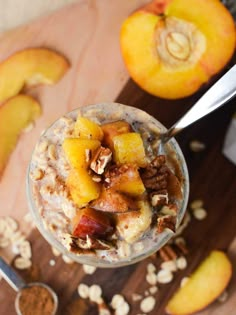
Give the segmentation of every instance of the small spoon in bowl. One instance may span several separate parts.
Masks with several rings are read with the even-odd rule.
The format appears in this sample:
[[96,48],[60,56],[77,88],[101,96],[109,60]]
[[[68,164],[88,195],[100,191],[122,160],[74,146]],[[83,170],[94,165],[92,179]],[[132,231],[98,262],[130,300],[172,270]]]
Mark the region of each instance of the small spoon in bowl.
[[[25,307],[29,308],[32,302],[33,297],[35,296],[35,308],[37,307],[41,308],[46,302],[47,298],[48,308],[50,307],[51,312],[49,314],[49,308],[46,314],[55,315],[58,307],[58,298],[55,292],[47,285],[43,283],[39,282],[34,282],[27,284],[24,281],[4,260],[1,256],[0,259],[0,273],[3,277],[10,285],[17,293],[18,291],[15,301],[15,307],[17,315],[22,315],[29,314],[29,310],[24,312],[23,310],[23,302],[24,306],[27,302],[25,296],[30,293],[30,300],[28,299],[29,304]],[[44,295],[43,301],[40,301],[40,293],[41,291]],[[31,314],[35,313],[36,309],[30,309]],[[43,309],[40,314],[44,314]],[[38,311],[37,315],[40,311],[40,310],[36,310]],[[24,300],[22,303],[21,300]],[[37,291],[37,296],[36,294]]]
[[202,96],[188,112],[183,116],[169,129],[165,132],[160,134],[158,140],[158,154],[165,154],[165,150],[164,145],[173,137],[184,129],[190,125],[223,105],[231,99],[236,95],[236,64],[231,69],[226,72],[211,88]]

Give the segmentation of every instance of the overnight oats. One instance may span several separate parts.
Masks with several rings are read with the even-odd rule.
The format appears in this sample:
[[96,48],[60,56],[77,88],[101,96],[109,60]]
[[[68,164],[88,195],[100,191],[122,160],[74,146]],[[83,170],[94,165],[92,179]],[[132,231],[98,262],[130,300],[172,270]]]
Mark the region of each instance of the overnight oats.
[[139,261],[157,250],[166,243],[173,234],[181,221],[185,212],[188,195],[188,174],[185,162],[179,146],[174,139],[167,144],[166,155],[157,155],[158,146],[157,135],[166,129],[156,120],[145,112],[135,108],[115,103],[105,103],[80,108],[69,113],[59,119],[48,128],[40,138],[34,150],[29,168],[27,187],[29,203],[38,228],[49,243],[74,260],[78,262],[105,267],[112,267],[125,265]]

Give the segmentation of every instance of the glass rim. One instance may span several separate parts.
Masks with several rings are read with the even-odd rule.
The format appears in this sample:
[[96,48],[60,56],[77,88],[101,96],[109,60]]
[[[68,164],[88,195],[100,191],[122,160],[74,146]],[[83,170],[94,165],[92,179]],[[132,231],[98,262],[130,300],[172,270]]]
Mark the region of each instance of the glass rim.
[[[92,255],[77,255],[71,252],[57,239],[53,235],[44,225],[43,221],[37,207],[34,202],[31,184],[32,181],[30,177],[30,167],[35,148],[34,149],[27,168],[26,185],[26,192],[27,200],[31,215],[32,215],[37,228],[41,234],[51,246],[57,249],[61,254],[66,256],[73,261],[78,263],[92,265],[96,267],[107,268],[112,268],[125,266],[136,263],[146,258],[156,252],[163,246],[176,234],[167,229],[158,234],[158,242],[147,251],[139,253],[134,257],[122,259],[115,261],[104,260]],[[177,229],[183,218],[187,208],[189,193],[189,175],[185,159],[181,149],[175,138],[169,140],[170,147],[173,147],[174,151],[177,155],[179,160],[180,160],[181,172],[184,176],[183,193],[183,199],[181,203],[181,206],[178,210],[176,228]],[[143,113],[149,116],[164,132],[168,129],[154,117],[146,112],[138,108],[114,102],[104,102],[102,103],[92,104],[74,109],[64,115],[65,117],[75,112],[81,111],[81,112],[92,109],[101,105],[109,106],[113,105]],[[55,124],[61,117],[59,117],[48,126],[40,136],[39,139]]]

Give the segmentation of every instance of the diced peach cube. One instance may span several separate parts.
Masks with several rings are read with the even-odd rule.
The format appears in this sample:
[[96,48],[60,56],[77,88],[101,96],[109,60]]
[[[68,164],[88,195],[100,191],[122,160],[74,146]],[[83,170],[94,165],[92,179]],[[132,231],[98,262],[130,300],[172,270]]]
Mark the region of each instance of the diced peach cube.
[[85,206],[91,201],[97,198],[98,198],[100,191],[100,184],[92,180],[92,178],[90,174],[85,169],[81,168],[82,169],[72,169],[70,172],[68,177],[66,181],[66,185],[67,185],[70,191],[71,196],[75,204],[80,208]]
[[103,143],[104,146],[108,146],[112,151],[114,147],[113,142],[113,140],[114,136],[132,131],[132,129],[128,122],[121,120],[119,121],[117,121],[105,124],[101,126],[102,129],[104,134]]
[[69,138],[65,139],[62,146],[66,155],[67,158],[72,167],[77,168],[75,169],[81,168],[81,167],[86,169],[89,165],[91,157],[92,157],[95,152],[100,146],[100,141],[96,140],[90,140],[75,138]]
[[142,139],[139,133],[131,132],[130,133],[126,133],[118,135],[113,138],[114,146],[115,161],[119,164],[129,163],[131,164],[133,163],[140,167],[145,167],[147,163],[146,158],[145,151]]
[[81,139],[90,139],[97,140],[101,141],[103,138],[103,132],[100,126],[94,122],[89,119],[88,118],[79,116],[77,119],[77,120],[74,127],[74,134],[75,136],[80,138]]

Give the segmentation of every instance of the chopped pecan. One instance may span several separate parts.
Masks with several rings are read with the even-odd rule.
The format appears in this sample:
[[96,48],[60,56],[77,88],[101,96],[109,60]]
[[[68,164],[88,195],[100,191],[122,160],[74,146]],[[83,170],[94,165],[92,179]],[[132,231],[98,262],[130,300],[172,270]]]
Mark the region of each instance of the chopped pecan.
[[158,233],[162,233],[165,229],[169,229],[174,232],[175,232],[176,228],[176,216],[170,215],[164,215],[162,216],[157,218],[157,229]]
[[82,239],[77,237],[71,236],[71,247],[76,248],[76,247],[80,249],[87,250],[85,249],[96,250],[109,250],[115,246],[110,242],[94,238],[88,235],[87,235],[86,239]]
[[158,175],[151,178],[145,179],[143,179],[144,186],[148,189],[155,190],[159,190],[166,189],[167,187],[167,178],[165,174],[161,175]]
[[165,215],[167,215],[176,216],[177,212],[177,205],[173,204],[170,204],[163,206],[160,211],[160,214]]
[[165,190],[154,191],[150,193],[150,198],[152,206],[155,207],[168,204],[168,193],[166,189],[163,189]]
[[112,158],[112,153],[110,149],[109,148],[101,147],[96,151],[96,152],[91,162],[90,167],[94,172],[100,175],[104,173],[106,167],[111,160]]

